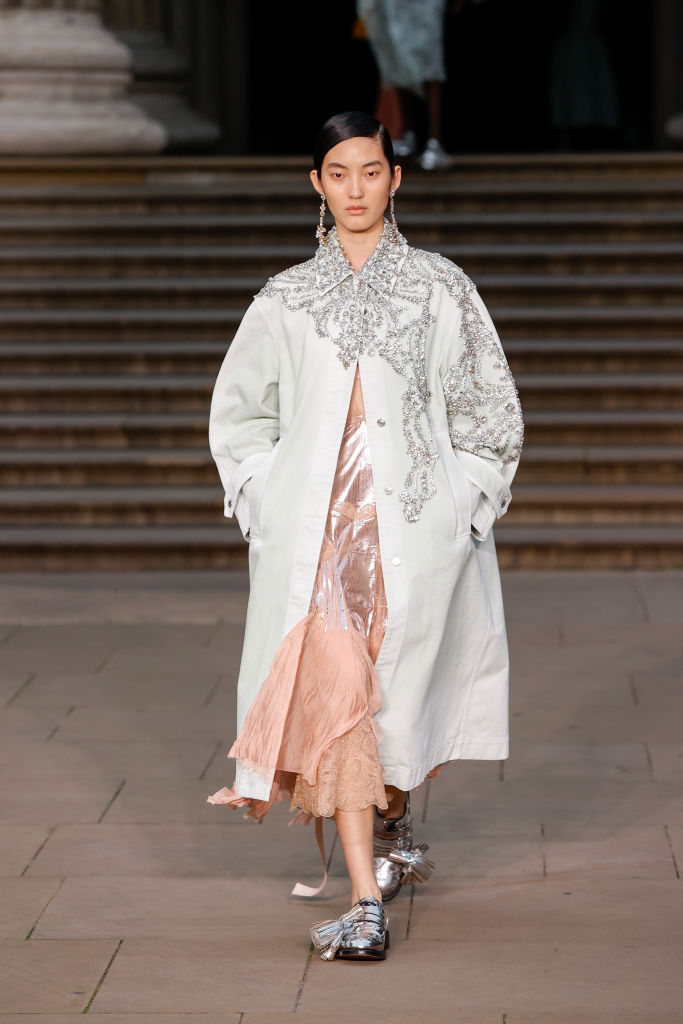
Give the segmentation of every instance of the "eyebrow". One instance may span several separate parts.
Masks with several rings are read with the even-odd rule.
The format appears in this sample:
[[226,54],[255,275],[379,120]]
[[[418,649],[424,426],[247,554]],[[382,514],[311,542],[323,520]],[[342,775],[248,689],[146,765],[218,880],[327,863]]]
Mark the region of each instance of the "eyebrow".
[[[332,162],[328,164],[328,167],[338,167],[344,169],[348,169],[347,166],[337,162]],[[366,167],[378,164],[381,166],[381,160],[373,160],[361,166]]]

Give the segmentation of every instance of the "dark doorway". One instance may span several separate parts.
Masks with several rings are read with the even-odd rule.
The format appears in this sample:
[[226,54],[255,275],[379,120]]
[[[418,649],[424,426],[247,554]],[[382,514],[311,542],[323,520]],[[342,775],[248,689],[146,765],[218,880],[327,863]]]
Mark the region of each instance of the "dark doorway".
[[[599,125],[563,131],[552,125],[550,87],[556,43],[580,0],[484,0],[478,3],[467,0],[461,13],[445,17],[445,49],[448,78],[444,98],[444,141],[450,152],[525,152],[574,149],[648,149],[651,145],[653,6],[632,0],[595,0],[600,44],[612,70],[618,105],[618,120],[612,128]],[[309,153],[317,127],[331,114],[344,109],[374,109],[379,79],[368,43],[352,34],[356,17],[354,0],[339,0],[334,4],[299,5],[295,8],[275,2],[249,5],[249,149],[261,153]]]

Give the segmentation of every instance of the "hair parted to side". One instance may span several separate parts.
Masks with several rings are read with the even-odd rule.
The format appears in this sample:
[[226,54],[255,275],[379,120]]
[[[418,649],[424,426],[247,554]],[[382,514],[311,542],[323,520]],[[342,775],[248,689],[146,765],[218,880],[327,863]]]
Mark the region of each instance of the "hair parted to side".
[[382,122],[363,111],[345,111],[329,118],[323,125],[316,138],[313,156],[315,170],[320,179],[323,161],[328,151],[340,142],[356,137],[378,138],[381,143],[384,154],[388,161],[392,176],[395,168],[395,158],[391,136]]

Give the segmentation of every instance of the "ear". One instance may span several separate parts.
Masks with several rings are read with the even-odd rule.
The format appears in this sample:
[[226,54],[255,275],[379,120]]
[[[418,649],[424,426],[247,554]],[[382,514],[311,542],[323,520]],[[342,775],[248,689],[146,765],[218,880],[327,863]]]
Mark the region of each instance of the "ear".
[[400,165],[395,165],[393,174],[391,187],[397,190],[400,185],[402,170]]
[[322,195],[322,188],[318,176],[316,169],[312,169],[310,172],[310,179],[313,186],[320,195]]

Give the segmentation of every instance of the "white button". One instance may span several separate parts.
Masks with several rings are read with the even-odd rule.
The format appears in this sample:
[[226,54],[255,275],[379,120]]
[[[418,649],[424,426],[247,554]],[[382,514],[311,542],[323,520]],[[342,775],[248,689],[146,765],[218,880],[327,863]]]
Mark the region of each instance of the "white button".
[[382,417],[377,420],[377,424],[381,427],[385,426],[385,421]]
[[392,563],[397,566],[400,565],[401,561],[400,557],[396,556],[392,558]]
[[392,487],[388,486],[387,485],[384,489],[386,494],[390,495],[393,491]]

